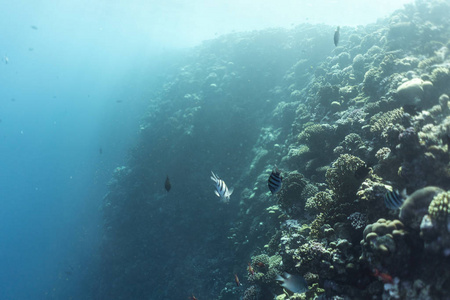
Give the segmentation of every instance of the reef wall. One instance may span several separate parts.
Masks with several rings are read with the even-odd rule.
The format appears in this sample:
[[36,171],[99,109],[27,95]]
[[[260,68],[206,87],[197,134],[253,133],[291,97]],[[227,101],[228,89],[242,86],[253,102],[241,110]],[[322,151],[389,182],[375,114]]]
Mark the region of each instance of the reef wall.
[[[158,96],[151,100],[140,129],[140,141],[131,151],[128,165],[115,170],[104,200],[104,233],[101,273],[97,298],[122,299],[184,299],[194,294],[198,299],[274,299],[312,299],[316,297],[363,299],[406,299],[438,298],[448,294],[449,275],[445,267],[450,253],[450,226],[447,218],[450,183],[450,117],[449,113],[450,73],[450,1],[417,1],[374,24],[352,28],[341,28],[341,40],[337,48],[332,43],[334,27],[304,24],[289,30],[277,29],[226,35],[205,43],[190,52],[175,70],[165,75]],[[303,276],[308,286],[308,291],[294,295],[280,286],[275,278],[284,272]],[[229,204],[218,203],[209,175],[213,169],[234,191]],[[284,175],[283,188],[275,195],[270,195],[266,181],[275,164]],[[401,209],[387,209],[384,195],[404,188],[408,194]],[[170,177],[172,188],[168,193],[164,189],[166,174]],[[234,274],[238,275],[242,285],[234,283]]]

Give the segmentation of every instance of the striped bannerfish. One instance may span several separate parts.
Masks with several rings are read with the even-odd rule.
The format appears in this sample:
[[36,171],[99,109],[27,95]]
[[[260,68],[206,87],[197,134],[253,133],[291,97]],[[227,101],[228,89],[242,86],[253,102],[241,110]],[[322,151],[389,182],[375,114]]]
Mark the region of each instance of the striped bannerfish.
[[395,190],[393,191],[389,191],[385,194],[384,201],[387,208],[394,210],[400,208],[406,198],[406,191],[404,190],[401,195],[398,191],[399,190]]
[[216,186],[215,194],[219,197],[220,197],[221,202],[227,203],[230,201],[230,197],[233,192],[233,188],[229,190],[227,186],[223,180],[222,180],[216,175],[211,171],[212,175],[210,178],[215,182]]
[[274,194],[276,193],[281,189],[282,185],[282,175],[281,177],[280,172],[277,167],[276,165],[275,168],[276,169],[273,169],[271,174],[268,180],[268,185],[269,189],[273,195]]

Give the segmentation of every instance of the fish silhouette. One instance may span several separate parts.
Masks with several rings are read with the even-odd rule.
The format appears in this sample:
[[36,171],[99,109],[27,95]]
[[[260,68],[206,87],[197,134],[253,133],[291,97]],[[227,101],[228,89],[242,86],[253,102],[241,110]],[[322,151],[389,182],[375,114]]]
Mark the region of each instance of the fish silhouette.
[[168,175],[166,178],[165,184],[165,188],[167,191],[168,192],[169,192],[171,188],[171,184]]
[[337,26],[337,29],[335,30],[334,37],[334,42],[335,46],[337,46],[339,42],[340,36],[340,26]]

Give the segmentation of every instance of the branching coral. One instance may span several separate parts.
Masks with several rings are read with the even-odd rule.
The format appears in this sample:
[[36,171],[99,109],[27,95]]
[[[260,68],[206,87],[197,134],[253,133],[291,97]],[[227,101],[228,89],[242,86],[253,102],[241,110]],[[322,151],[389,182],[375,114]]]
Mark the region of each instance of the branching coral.
[[312,124],[304,129],[299,135],[298,138],[299,142],[307,145],[311,148],[316,149],[319,147],[326,145],[326,139],[333,133],[333,129],[330,125],[324,124]]
[[357,157],[349,154],[343,154],[333,163],[332,167],[327,170],[326,175],[326,179],[329,186],[333,191],[338,198],[344,198],[355,195],[356,192],[362,180],[355,176],[355,172],[360,168],[366,165],[364,161]]
[[343,147],[345,152],[353,155],[357,155],[366,156],[367,152],[367,147],[361,137],[356,133],[351,133],[346,136],[345,137],[344,139],[339,145]]
[[269,256],[265,254],[263,254],[252,257],[251,265],[254,271],[254,274],[249,274],[248,277],[249,282],[262,286],[266,284],[274,283],[277,275],[281,273],[282,259],[280,255]]
[[332,193],[329,189],[328,191],[321,191],[317,193],[312,197],[308,198],[306,202],[305,209],[310,213],[316,214],[316,213],[328,211],[331,206],[332,206],[334,201],[333,200]]
[[371,116],[370,122],[371,124],[370,131],[374,133],[379,133],[383,131],[389,124],[394,124],[400,122],[403,116],[403,108],[399,108],[383,113],[377,114],[372,117]]
[[304,203],[307,200],[302,197],[302,193],[307,184],[307,182],[302,174],[296,172],[292,172],[287,174],[283,180],[283,184],[282,188],[278,194],[278,203],[282,209],[286,210],[290,210],[294,206],[302,211]]

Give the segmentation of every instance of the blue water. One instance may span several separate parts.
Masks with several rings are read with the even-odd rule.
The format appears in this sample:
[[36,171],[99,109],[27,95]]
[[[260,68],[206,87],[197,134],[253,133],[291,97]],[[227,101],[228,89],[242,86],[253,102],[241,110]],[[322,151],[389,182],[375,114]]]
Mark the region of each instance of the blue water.
[[[0,299],[71,299],[83,299],[88,291],[78,288],[93,280],[99,244],[101,240],[101,201],[113,169],[126,161],[127,153],[139,130],[139,120],[147,98],[150,79],[143,76],[144,69],[150,65],[141,63],[150,57],[150,53],[140,54],[136,45],[128,47],[113,30],[101,30],[99,22],[93,15],[83,17],[60,9],[35,12],[43,5],[16,7],[0,14],[1,37],[0,50],[2,61],[0,65],[0,245]],[[4,56],[8,56],[8,63],[3,62]]]
[[[239,8],[239,2],[221,3],[220,19],[215,15],[217,8],[196,0],[191,8],[174,1],[168,4],[140,1],[126,2],[96,1],[8,1],[2,3],[0,11],[0,282],[0,299],[88,299],[90,294],[89,286],[94,285],[102,232],[101,206],[113,169],[126,163],[128,153],[138,136],[140,119],[152,96],[152,88],[168,64],[162,57],[183,47],[196,45],[201,41],[232,30],[248,30],[283,24],[271,17],[268,24],[255,23],[265,15],[258,9],[255,20],[249,18],[255,14],[248,12],[248,3]],[[278,19],[284,22],[307,21],[309,13],[285,16],[280,13]],[[237,12],[241,12],[242,22],[228,22]],[[323,12],[317,11],[309,17],[319,22]],[[266,7],[266,13],[271,11],[272,4]],[[216,19],[216,26],[207,26]]]

